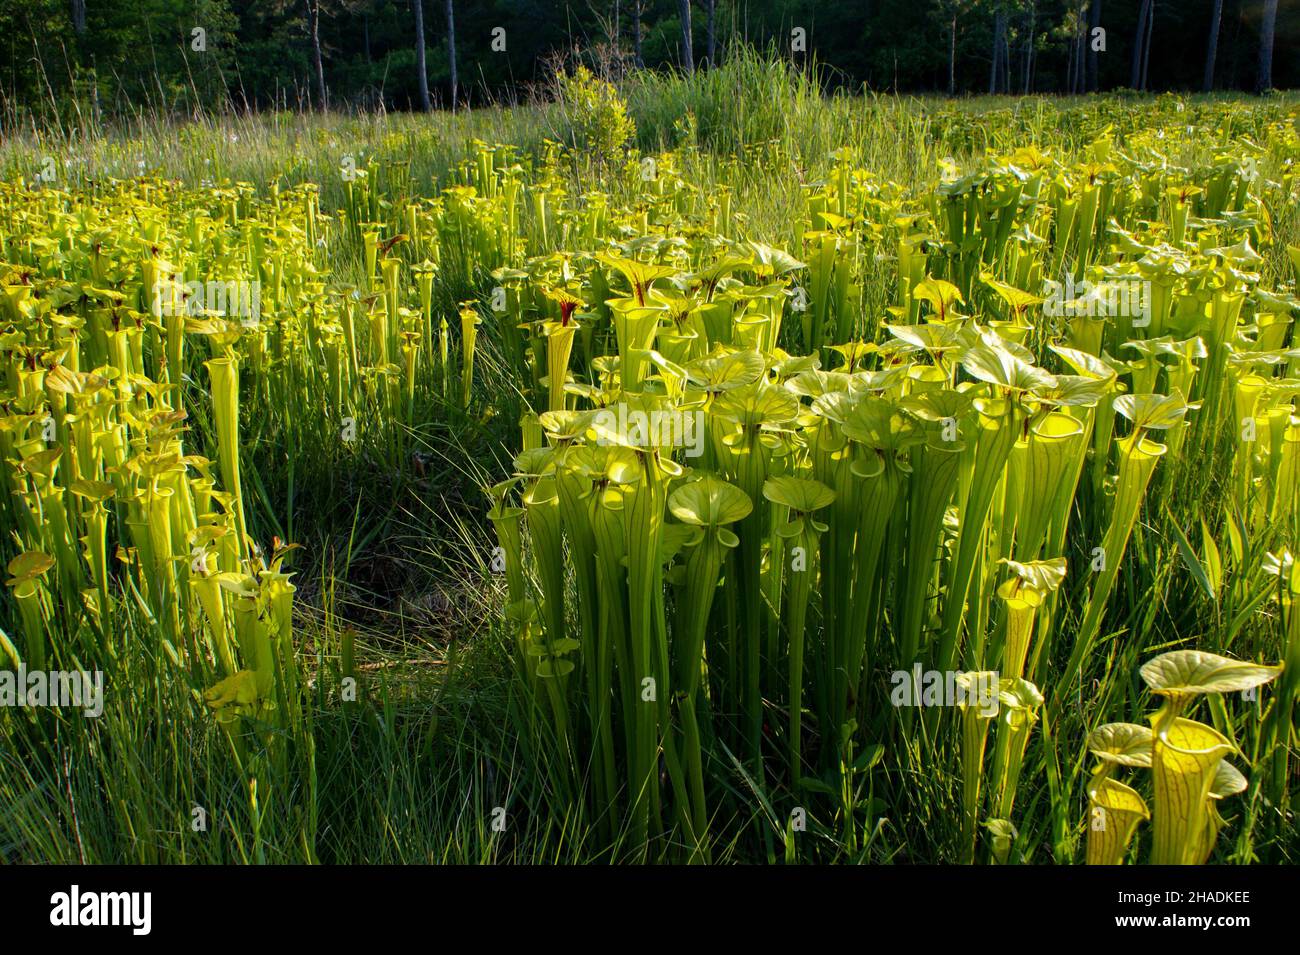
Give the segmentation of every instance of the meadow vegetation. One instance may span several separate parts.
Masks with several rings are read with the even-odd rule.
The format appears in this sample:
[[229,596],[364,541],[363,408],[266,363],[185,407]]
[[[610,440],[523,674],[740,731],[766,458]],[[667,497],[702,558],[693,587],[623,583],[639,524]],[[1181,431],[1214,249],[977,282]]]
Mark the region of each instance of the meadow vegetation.
[[616,89],[582,70],[557,80],[546,102],[449,114],[146,117],[102,134],[76,125],[20,131],[0,144],[0,554],[8,572],[0,606],[0,665],[105,673],[104,713],[0,706],[0,860],[81,862],[1297,862],[1295,698],[1300,680],[1300,340],[1300,106],[1292,95],[938,99],[825,95],[808,72],[743,52],[693,77],[635,72]]

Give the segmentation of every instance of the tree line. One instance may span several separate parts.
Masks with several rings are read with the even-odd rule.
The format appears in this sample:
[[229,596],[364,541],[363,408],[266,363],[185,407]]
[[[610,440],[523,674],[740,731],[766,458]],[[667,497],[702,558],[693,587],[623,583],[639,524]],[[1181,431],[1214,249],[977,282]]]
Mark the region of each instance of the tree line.
[[117,114],[146,103],[177,109],[355,108],[434,109],[525,99],[535,84],[545,82],[557,57],[582,56],[608,75],[636,68],[708,69],[740,43],[769,49],[802,65],[818,65],[827,84],[852,89],[949,93],[1081,93],[1110,90],[1264,90],[1297,86],[1300,37],[1300,0],[676,0],[132,0],[0,0],[0,109],[7,115],[86,107]]

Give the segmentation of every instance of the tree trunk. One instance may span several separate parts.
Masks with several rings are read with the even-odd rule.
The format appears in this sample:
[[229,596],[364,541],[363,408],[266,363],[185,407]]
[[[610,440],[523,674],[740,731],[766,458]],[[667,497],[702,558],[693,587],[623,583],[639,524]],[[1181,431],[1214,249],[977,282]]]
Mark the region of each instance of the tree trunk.
[[1093,0],[1089,17],[1087,35],[1085,39],[1088,51],[1087,91],[1098,91],[1099,57],[1098,52],[1093,46],[1093,31],[1100,27],[1100,23],[1102,11],[1102,0]]
[[1036,0],[1031,0],[1029,12],[1029,24],[1024,65],[1023,88],[1024,95],[1029,95],[1031,88],[1031,75],[1034,50],[1034,44],[1036,24]]
[[955,96],[955,60],[957,17],[954,10],[950,25],[950,38],[948,88],[948,96]]
[[1151,45],[1156,9],[1152,0],[1147,19],[1147,31],[1144,46],[1141,83],[1142,90],[1146,91],[1148,87],[1148,79]]
[[681,17],[682,37],[682,59],[683,67],[687,75],[693,75],[694,69],[690,4],[689,0],[679,0],[679,5]]
[[715,63],[716,38],[715,33],[715,14],[716,0],[707,0],[707,63],[711,69]]
[[1143,71],[1143,51],[1148,19],[1150,12],[1151,0],[1142,0],[1137,27],[1135,32],[1130,85],[1133,90],[1140,90]]
[[1008,29],[1004,32],[1002,58],[1002,86],[1003,92],[1009,95],[1012,93],[1012,72],[1010,43],[1009,20],[1008,16]]
[[86,13],[85,0],[71,0],[71,19],[74,31],[78,35],[84,34],[86,30]]
[[999,38],[998,31],[1000,27],[1000,20],[1001,14],[1000,9],[995,14],[995,22],[992,37],[992,44],[990,74],[988,88],[988,93],[991,95],[996,93],[997,68],[997,62],[999,46]]
[[1209,92],[1213,89],[1218,40],[1222,14],[1223,0],[1214,0],[1211,22],[1208,35],[1203,82],[1203,92]]
[[633,33],[634,59],[634,65],[639,69],[644,67],[642,52],[641,22],[642,0],[633,0],[632,5]]
[[304,0],[308,31],[311,43],[316,86],[316,93],[318,101],[318,107],[322,112],[328,108],[327,92],[324,74],[319,32],[320,8],[319,0]]
[[1078,32],[1079,26],[1077,17],[1079,13],[1077,1],[1070,8],[1069,13],[1076,18],[1070,24],[1073,31],[1069,36],[1069,50],[1066,85],[1065,92],[1069,95],[1074,95],[1077,89],[1079,72],[1083,69],[1080,59],[1080,46],[1078,42]]
[[1028,96],[1034,85],[1034,36],[1037,23],[1037,4],[1030,6],[1030,37],[1024,50],[1024,95]]
[[1278,0],[1264,0],[1263,11],[1260,28],[1260,40],[1256,86],[1256,92],[1263,93],[1273,88],[1272,73],[1272,63]]
[[1087,86],[1087,57],[1089,46],[1087,41],[1088,35],[1087,6],[1086,2],[1077,20],[1076,42],[1078,51],[1075,89],[1072,91],[1077,95],[1086,92]]
[[418,77],[418,85],[421,107],[426,113],[431,111],[426,65],[426,54],[422,0],[412,0],[412,7],[415,18],[415,42],[416,66]]
[[458,100],[458,77],[457,68],[453,0],[446,0],[445,7],[448,35],[448,46],[451,94],[451,104],[453,112],[457,110]]
[[998,91],[1000,76],[1000,63],[1006,27],[1005,11],[1000,4],[995,16],[995,23],[993,40],[992,63],[990,75],[989,93],[995,95]]
[[1072,93],[1074,88],[1075,76],[1075,61],[1077,50],[1077,46],[1071,38],[1067,48],[1067,69],[1065,89],[1065,93]]

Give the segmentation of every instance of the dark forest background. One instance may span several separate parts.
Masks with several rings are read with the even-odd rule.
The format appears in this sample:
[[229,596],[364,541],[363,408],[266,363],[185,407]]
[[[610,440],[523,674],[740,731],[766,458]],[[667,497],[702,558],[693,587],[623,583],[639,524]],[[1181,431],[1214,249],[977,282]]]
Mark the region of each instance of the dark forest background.
[[764,48],[820,68],[826,84],[857,90],[970,94],[994,92],[1080,93],[1095,90],[1257,90],[1300,86],[1300,0],[682,0],[216,0],[0,0],[0,107],[10,118],[85,104],[112,116],[146,104],[171,109],[357,108],[418,109],[525,99],[559,56],[580,54],[608,75],[638,66],[692,70],[718,61],[739,43]]

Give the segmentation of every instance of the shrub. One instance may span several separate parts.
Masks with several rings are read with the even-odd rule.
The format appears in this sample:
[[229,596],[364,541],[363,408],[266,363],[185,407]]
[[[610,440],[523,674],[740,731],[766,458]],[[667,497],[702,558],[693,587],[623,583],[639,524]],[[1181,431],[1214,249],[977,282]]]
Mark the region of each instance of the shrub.
[[558,95],[562,120],[561,136],[569,146],[603,166],[612,166],[621,162],[624,147],[636,134],[636,126],[628,114],[626,103],[612,84],[595,76],[584,66],[579,65],[572,74],[561,74],[558,78]]

